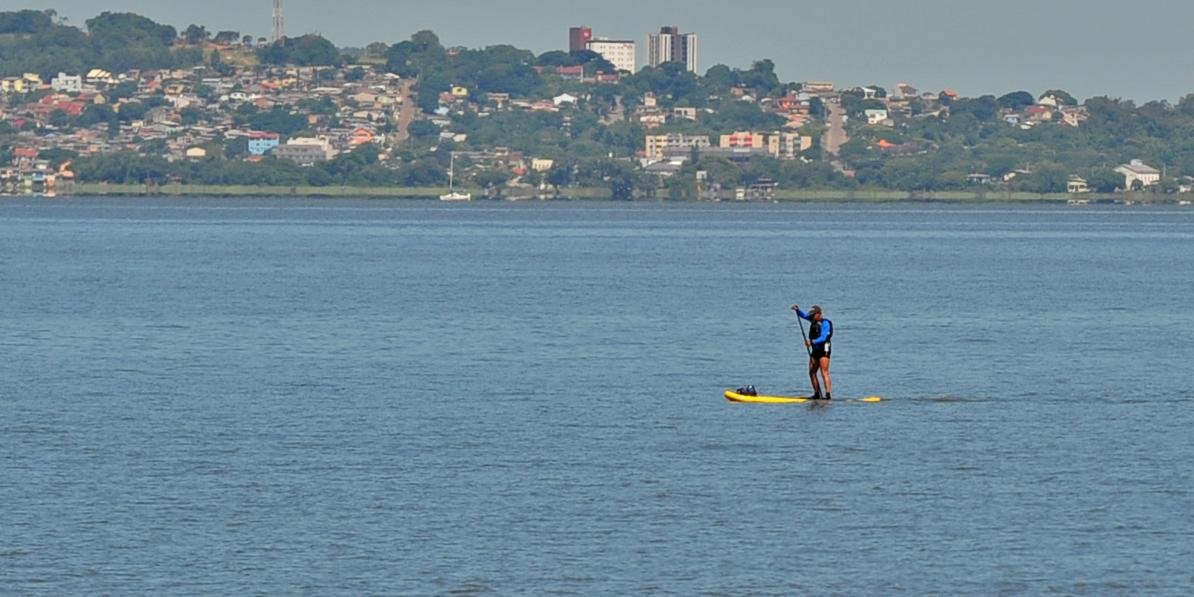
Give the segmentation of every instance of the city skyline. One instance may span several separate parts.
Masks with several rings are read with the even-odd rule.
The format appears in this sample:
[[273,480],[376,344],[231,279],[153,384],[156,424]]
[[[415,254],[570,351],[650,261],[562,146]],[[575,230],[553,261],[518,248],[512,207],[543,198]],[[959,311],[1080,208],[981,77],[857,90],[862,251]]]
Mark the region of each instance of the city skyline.
[[[1025,0],[1008,0],[996,11],[944,0],[924,0],[915,6],[847,0],[825,7],[808,2],[784,3],[762,0],[751,3],[754,10],[731,10],[667,0],[646,4],[612,0],[597,8],[545,11],[529,0],[510,0],[498,6],[451,0],[435,4],[357,0],[330,14],[317,0],[286,0],[286,34],[320,33],[341,47],[360,47],[376,41],[395,43],[422,29],[433,29],[447,45],[475,47],[507,43],[539,53],[567,48],[567,28],[586,24],[599,36],[638,42],[640,65],[646,64],[647,38],[665,24],[700,34],[700,72],[718,63],[747,69],[754,60],[772,59],[782,80],[794,81],[830,79],[842,86],[877,84],[890,88],[903,81],[923,89],[952,88],[964,95],[998,94],[1021,89],[1037,94],[1051,88],[1064,88],[1080,98],[1102,95],[1138,100],[1175,99],[1194,91],[1194,85],[1184,65],[1194,61],[1194,49],[1185,44],[1184,22],[1194,16],[1194,5],[1174,5],[1163,0],[1141,0],[1133,10],[1144,18],[1137,34],[1124,34],[1124,20],[1110,0],[1059,0],[1041,5]],[[234,0],[211,0],[202,5],[144,0],[109,0],[100,8],[90,1],[22,2],[0,0],[0,10],[54,9],[76,26],[104,11],[135,12],[181,29],[192,23],[266,38],[271,32],[272,3],[264,0],[250,6]]]

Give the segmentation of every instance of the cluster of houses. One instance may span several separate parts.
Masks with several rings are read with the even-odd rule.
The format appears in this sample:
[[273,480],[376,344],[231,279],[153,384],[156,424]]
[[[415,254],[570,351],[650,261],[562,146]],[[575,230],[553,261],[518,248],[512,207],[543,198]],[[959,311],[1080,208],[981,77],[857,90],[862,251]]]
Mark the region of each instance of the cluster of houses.
[[[1135,191],[1144,190],[1160,183],[1163,175],[1162,171],[1146,164],[1141,160],[1135,159],[1114,169],[1115,173],[1123,177],[1124,181],[1119,189],[1125,191]],[[1008,183],[1019,177],[1033,175],[1033,169],[1016,169],[1005,173],[1001,178],[981,173],[970,174],[967,179],[971,184],[984,185],[1003,183]],[[1072,175],[1067,182],[1067,192],[1071,194],[1084,194],[1092,192],[1089,182],[1084,178]],[[1185,177],[1178,192],[1185,193],[1190,192],[1194,186],[1194,180],[1189,177]]]
[[[386,149],[403,140],[417,110],[411,101],[409,84],[396,75],[364,67],[268,67],[221,69],[197,67],[172,70],[132,70],[117,74],[98,69],[76,74],[61,73],[47,81],[35,73],[0,79],[0,124],[13,151],[11,163],[0,165],[0,192],[57,191],[74,182],[69,162],[38,159],[46,150],[63,150],[82,156],[131,151],[172,160],[201,160],[235,142],[248,148],[239,158],[257,162],[271,156],[303,165],[314,165],[369,143]],[[810,80],[785,96],[757,98],[746,87],[734,87],[726,101],[751,103],[783,120],[778,129],[729,131],[718,134],[661,133],[660,127],[697,121],[717,109],[668,105],[648,92],[635,104],[601,111],[604,124],[630,119],[648,130],[637,161],[645,171],[663,177],[675,174],[695,155],[723,157],[737,162],[759,157],[796,161],[815,144],[802,130],[812,119],[814,101],[838,103],[843,95],[831,82]],[[468,133],[459,129],[454,116],[469,113],[484,117],[503,111],[563,113],[564,127],[569,126],[574,111],[586,107],[588,95],[567,93],[541,98],[517,98],[505,93],[477,93],[463,86],[454,86],[440,95],[438,109],[426,117],[438,127],[439,140],[454,143],[476,163],[487,161],[516,175],[550,170],[555,162],[496,147],[467,149]],[[890,94],[869,86],[848,91],[879,103],[862,112],[866,127],[894,127],[899,119],[932,117],[947,113],[955,92],[924,93],[902,82]],[[1049,121],[1078,128],[1088,119],[1087,111],[1048,94],[1020,110],[1003,109],[999,117],[1009,125],[1027,129]],[[297,136],[245,127],[245,114],[277,109],[305,119],[305,131]],[[1159,170],[1134,161],[1115,170],[1125,177],[1123,189],[1148,188],[1161,179]],[[585,83],[617,82],[620,74],[587,74],[581,66],[557,66],[551,74]],[[137,118],[79,120],[90,107],[106,106],[116,115],[138,103]],[[918,151],[912,144],[897,144],[880,139],[873,148],[887,152]],[[1070,184],[1071,193],[1088,192],[1086,182],[1075,177]],[[974,174],[970,181],[980,185],[999,182],[988,175]]]
[[[731,88],[732,101],[757,104],[763,112],[776,115],[783,119],[782,129],[797,130],[812,121],[811,112],[814,95],[807,92],[794,92],[779,98],[767,98],[757,99],[743,86]],[[674,106],[670,108],[663,108],[654,94],[648,92],[643,96],[641,105],[635,107],[631,118],[645,129],[651,130],[660,128],[669,123],[685,121],[697,121],[701,112],[715,113],[715,108],[707,108],[700,110],[694,107]]]
[[[810,121],[812,94],[800,93],[778,98],[754,99],[743,86],[732,90],[733,101],[757,103],[763,111],[783,116],[784,123],[780,131],[735,131],[718,136],[671,133],[646,135],[643,150],[637,155],[641,167],[650,173],[666,177],[677,172],[691,156],[694,146],[703,155],[724,157],[738,162],[763,155],[783,160],[794,160],[813,146],[813,139],[797,131]],[[538,112],[563,113],[563,126],[570,126],[573,111],[591,97],[565,93],[541,99],[513,98],[504,93],[487,93],[476,97],[467,87],[454,86],[439,96],[439,106],[430,120],[441,128],[440,138],[460,144],[468,140],[468,134],[453,130],[453,115],[472,113],[480,117],[487,117],[498,111],[511,110]],[[630,107],[619,106],[602,117],[604,125],[628,119],[651,131],[676,122],[696,122],[702,112],[713,113],[715,109],[678,106],[665,108],[652,92],[642,95],[640,104]],[[505,147],[493,151],[467,152],[475,162],[481,159],[504,160],[510,156]],[[553,160],[530,158],[531,162],[514,164],[513,172],[540,171]],[[599,83],[605,75],[581,79],[583,72],[579,67],[556,67],[555,71],[566,71],[587,83]]]
[[781,160],[797,160],[801,153],[812,148],[813,138],[794,131],[773,131],[769,132],[737,131],[717,137],[718,142],[714,146],[711,136],[676,133],[645,136],[645,147],[641,159],[642,165],[647,172],[665,177],[677,173],[694,154],[705,157],[720,157],[735,161],[746,161],[755,157],[770,157]]
[[37,193],[52,197],[60,193],[70,193],[73,187],[75,175],[70,169],[71,161],[60,164],[56,170],[49,160],[40,159],[38,150],[25,147],[13,148],[11,164],[0,166],[0,194],[28,194]]
[[[366,143],[385,144],[403,105],[402,82],[396,75],[364,71],[360,77],[345,78],[343,70],[320,67],[259,69],[239,69],[231,76],[221,76],[204,67],[174,70],[136,70],[115,74],[95,68],[85,74],[60,74],[45,82],[36,73],[0,80],[0,119],[12,132],[9,137],[19,155],[33,154],[50,149],[66,150],[82,156],[129,151],[144,153],[145,147],[163,148],[161,156],[169,160],[201,159],[232,141],[247,139],[249,161],[262,159],[267,154],[305,164],[321,162]],[[306,117],[306,129],[315,133],[289,139],[277,131],[247,129],[234,118],[243,105],[265,112],[279,107]],[[134,119],[120,119],[116,130],[107,120],[79,126],[76,119],[92,106],[107,105],[116,115],[131,104],[154,105]],[[38,171],[36,161],[14,159],[12,166],[4,171],[8,179],[33,179]],[[197,109],[203,117],[183,124],[188,109]],[[303,109],[322,102],[333,107],[330,111]]]
[[[863,110],[866,126],[895,127],[896,117],[909,118],[939,117],[950,109],[946,100],[958,100],[957,92],[947,89],[939,93],[922,93],[907,83],[899,83],[890,96],[885,96],[878,88],[864,87],[851,90],[866,99],[880,101],[886,107]],[[1045,123],[1051,123],[1078,128],[1089,119],[1089,110],[1084,106],[1068,105],[1063,99],[1052,94],[1044,94],[1036,103],[1019,109],[1001,108],[999,118],[1009,125],[1028,130]],[[1162,177],[1162,171],[1138,160],[1132,160],[1115,168],[1115,172],[1125,178],[1120,190],[1143,190],[1158,184]],[[970,174],[967,178],[970,183],[978,185],[1006,184],[1018,177],[1033,174],[1031,169],[1016,169],[997,177],[982,173]],[[914,143],[894,143],[881,138],[871,148],[886,153],[910,153],[923,150]],[[1087,180],[1077,176],[1070,176],[1066,192],[1073,194],[1084,194],[1092,191]],[[805,84],[806,91],[812,88],[825,98],[833,95],[832,83]],[[1185,193],[1194,190],[1194,179],[1184,180],[1179,192]],[[912,101],[919,101],[919,111],[913,115]]]
[[[731,89],[732,101],[757,104],[763,112],[780,116],[784,120],[780,130],[762,131],[735,131],[717,135],[685,134],[681,133],[647,134],[644,140],[644,149],[640,156],[641,165],[649,173],[665,177],[677,173],[694,153],[704,156],[725,158],[734,161],[746,161],[755,157],[769,157],[781,160],[794,160],[814,145],[812,137],[799,133],[800,129],[811,121],[813,94],[806,91],[790,93],[782,97],[756,99],[744,86]],[[697,121],[701,112],[715,113],[715,109],[678,106],[664,109],[653,94],[646,93],[640,106],[636,106],[631,117],[645,129],[651,131],[676,122]]]
[[[893,127],[897,118],[936,118],[949,112],[949,100],[958,100],[958,94],[949,88],[940,92],[921,92],[907,83],[899,83],[888,96],[879,89],[871,86],[850,90],[866,99],[880,102],[885,107],[865,109],[863,115],[867,125]],[[1068,105],[1055,95],[1047,94],[1038,99],[1036,103],[1020,109],[1002,108],[998,117],[1007,124],[1027,130],[1043,123],[1054,122],[1078,128],[1090,117],[1086,107]],[[821,83],[822,94],[828,93],[825,88],[832,90],[832,83]]]
[[1047,95],[1040,98],[1036,104],[1028,106],[1020,111],[1005,109],[1001,111],[1001,119],[1008,124],[1027,130],[1043,123],[1054,122],[1073,127],[1078,129],[1089,117],[1089,112],[1085,106],[1069,106],[1055,96]]

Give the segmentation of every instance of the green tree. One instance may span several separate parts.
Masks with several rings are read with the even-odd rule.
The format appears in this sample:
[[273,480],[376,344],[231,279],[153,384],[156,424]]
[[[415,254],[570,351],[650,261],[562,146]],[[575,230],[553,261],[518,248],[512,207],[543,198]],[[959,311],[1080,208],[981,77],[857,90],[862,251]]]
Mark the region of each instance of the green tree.
[[1058,100],[1063,106],[1077,106],[1079,102],[1070,94],[1064,90],[1056,89],[1052,89],[1045,92],[1041,95],[1041,99],[1052,96]]
[[292,136],[308,128],[307,118],[303,115],[294,113],[283,107],[277,106],[268,111],[257,112],[244,119],[238,118],[238,122],[246,123],[255,130],[276,132],[286,136]]
[[1094,191],[1100,193],[1110,193],[1114,192],[1122,187],[1124,183],[1124,177],[1110,168],[1097,168],[1090,173],[1087,177],[1088,186]]
[[474,178],[474,183],[486,190],[486,194],[490,196],[500,196],[503,188],[509,180],[509,173],[499,169],[497,170],[488,170],[478,173]]
[[769,59],[765,59],[754,62],[750,70],[741,73],[740,80],[742,84],[755,91],[758,95],[763,96],[771,95],[774,90],[780,87],[780,82],[775,72],[775,63]]
[[116,120],[116,114],[110,105],[103,104],[95,105],[94,104],[86,107],[84,111],[75,119],[74,126],[84,128],[88,128],[99,124]]
[[122,103],[118,113],[118,117],[120,121],[128,123],[137,120],[143,120],[149,109],[143,102],[135,101]]
[[48,121],[49,124],[57,129],[67,128],[71,123],[71,118],[64,110],[56,109],[50,114]]
[[76,159],[78,156],[78,152],[60,148],[50,148],[39,151],[38,158],[44,160],[48,160],[53,168],[57,168],[63,163],[67,161]]
[[374,42],[367,45],[361,58],[371,61],[383,61],[387,59],[387,55],[389,50],[389,46],[383,42]]
[[570,185],[572,181],[575,165],[570,162],[559,161],[547,172],[545,180],[548,184],[552,185],[555,196],[559,197],[560,188]]
[[207,119],[207,115],[202,109],[195,106],[189,106],[180,110],[180,123],[184,126],[193,126]]
[[240,33],[236,31],[230,31],[226,30],[217,32],[213,39],[214,44],[229,45],[236,44],[240,39]]
[[978,98],[959,98],[950,104],[950,113],[951,117],[958,116],[964,114],[969,114],[975,118],[979,122],[995,120],[998,115],[999,104],[995,97],[990,95],[986,95]]
[[1005,95],[998,98],[997,103],[1000,108],[1010,109],[1018,112],[1029,106],[1036,104],[1036,100],[1031,93],[1024,91],[1017,91]]
[[450,89],[452,84],[449,80],[440,73],[433,73],[420,81],[416,98],[416,104],[424,113],[431,114],[435,112],[440,106],[440,94]]
[[424,30],[416,33],[407,41],[397,43],[390,47],[387,58],[386,70],[407,78],[419,77],[424,71],[440,70],[447,64],[447,54],[436,35],[432,31]]
[[580,64],[579,59],[571,53],[563,51],[557,50],[544,53],[538,56],[535,63],[538,66],[546,67],[569,66],[575,66]]
[[43,33],[53,27],[53,21],[49,11],[26,10],[11,12],[0,12],[0,34],[30,34]]
[[615,73],[619,71],[616,66],[599,53],[589,50],[582,50],[571,53],[584,68],[585,73],[589,75],[594,75],[598,72],[609,73]]
[[248,137],[240,136],[228,141],[224,146],[224,154],[227,159],[238,159],[249,155],[248,141]]
[[182,36],[186,43],[191,45],[195,45],[207,42],[210,37],[209,33],[205,27],[193,24],[192,24],[183,32]]
[[261,61],[266,64],[308,66],[339,66],[344,62],[338,49],[328,40],[318,35],[309,34],[299,37],[291,38],[287,37],[259,50],[258,55]]
[[427,120],[416,120],[411,122],[408,128],[408,133],[414,138],[425,142],[438,137],[440,130],[438,126]]
[[695,181],[686,176],[674,175],[667,179],[664,185],[667,191],[667,198],[671,200],[690,200],[696,198],[696,192]]
[[86,21],[87,28],[96,47],[102,51],[142,47],[150,49],[163,49],[172,45],[177,35],[176,28],[166,25],[162,25],[142,16],[131,13],[119,13],[105,12],[94,18]]
[[1048,164],[1039,168],[1032,174],[1017,178],[1017,187],[1023,191],[1037,193],[1063,193],[1067,191],[1069,178],[1068,172],[1064,167],[1057,164]]
[[444,184],[447,178],[446,172],[442,167],[435,163],[427,160],[418,160],[409,165],[404,171],[403,182],[408,186],[428,186]]
[[705,84],[712,90],[718,93],[728,93],[729,89],[735,86],[739,83],[738,76],[731,68],[723,64],[718,64],[707,70],[704,79]]

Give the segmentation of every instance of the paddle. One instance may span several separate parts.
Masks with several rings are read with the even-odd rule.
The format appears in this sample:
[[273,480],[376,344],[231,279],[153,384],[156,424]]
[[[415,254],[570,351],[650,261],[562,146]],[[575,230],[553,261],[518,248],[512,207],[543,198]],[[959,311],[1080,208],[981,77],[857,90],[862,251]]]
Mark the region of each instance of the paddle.
[[805,332],[803,325],[803,319],[800,315],[798,311],[798,305],[793,305],[792,310],[796,313],[798,321],[804,341],[806,348],[806,352],[811,359],[811,348],[809,345],[808,338]]

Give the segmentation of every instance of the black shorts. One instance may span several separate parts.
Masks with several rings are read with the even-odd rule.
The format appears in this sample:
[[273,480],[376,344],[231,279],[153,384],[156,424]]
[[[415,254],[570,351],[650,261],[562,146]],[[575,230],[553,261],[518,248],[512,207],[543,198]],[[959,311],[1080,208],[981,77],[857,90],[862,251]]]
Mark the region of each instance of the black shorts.
[[815,345],[811,348],[810,357],[815,360],[819,360],[822,358],[831,358],[831,346],[827,344],[823,345]]

